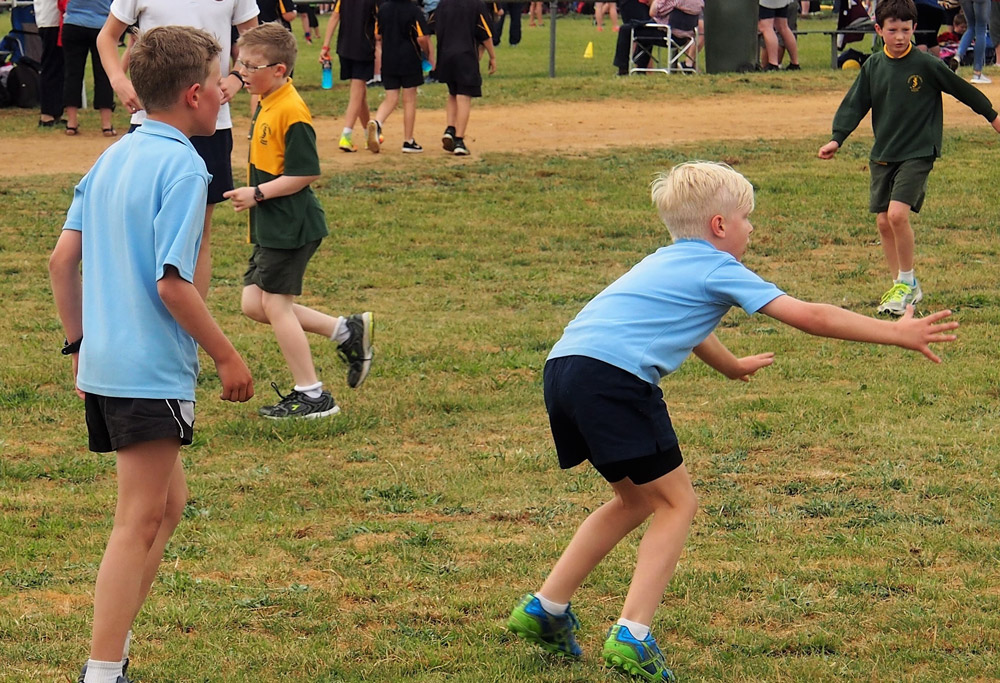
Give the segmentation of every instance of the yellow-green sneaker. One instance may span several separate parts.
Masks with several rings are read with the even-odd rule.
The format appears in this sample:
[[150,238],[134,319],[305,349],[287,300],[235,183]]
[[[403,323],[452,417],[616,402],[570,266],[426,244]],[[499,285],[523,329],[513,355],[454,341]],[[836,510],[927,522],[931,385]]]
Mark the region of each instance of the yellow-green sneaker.
[[881,314],[886,313],[897,316],[905,315],[907,305],[915,305],[922,300],[922,291],[917,280],[912,286],[904,282],[897,281],[882,297],[877,312]]
[[676,683],[676,678],[670,669],[666,667],[664,657],[651,633],[641,640],[636,639],[625,625],[616,624],[610,629],[603,647],[603,658],[607,666],[650,681],[665,683]]
[[517,635],[536,644],[550,653],[578,658],[583,654],[575,638],[575,633],[579,628],[579,621],[570,609],[560,615],[552,615],[545,611],[540,602],[533,594],[526,594],[507,620],[507,628]]
[[344,152],[352,153],[357,151],[356,147],[353,145],[351,137],[346,135],[342,135],[339,141],[339,149]]

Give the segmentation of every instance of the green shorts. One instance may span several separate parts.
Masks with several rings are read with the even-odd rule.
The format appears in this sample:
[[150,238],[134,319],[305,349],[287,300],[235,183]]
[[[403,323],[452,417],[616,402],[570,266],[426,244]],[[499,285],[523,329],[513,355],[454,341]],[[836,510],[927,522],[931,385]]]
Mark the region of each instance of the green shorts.
[[244,277],[243,286],[255,285],[265,292],[274,294],[301,295],[304,275],[309,261],[321,243],[321,238],[295,249],[275,249],[254,245]]
[[870,161],[871,182],[870,187],[870,202],[869,209],[871,213],[882,213],[887,211],[890,201],[898,201],[907,204],[913,212],[919,212],[924,201],[929,173],[932,169],[935,161],[935,157],[926,157],[894,162],[882,162]]

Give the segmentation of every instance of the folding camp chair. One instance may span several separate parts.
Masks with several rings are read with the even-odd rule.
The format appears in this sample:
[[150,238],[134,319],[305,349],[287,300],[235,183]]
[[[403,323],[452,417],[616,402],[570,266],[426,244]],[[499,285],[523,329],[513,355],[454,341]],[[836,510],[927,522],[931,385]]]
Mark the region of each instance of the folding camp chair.
[[[698,16],[675,10],[669,15],[668,24],[650,23],[633,25],[631,29],[631,38],[633,46],[629,67],[629,74],[650,72],[665,73],[686,72],[690,73],[698,71]],[[691,66],[685,65],[689,51],[694,55]],[[666,56],[662,55],[666,48]]]

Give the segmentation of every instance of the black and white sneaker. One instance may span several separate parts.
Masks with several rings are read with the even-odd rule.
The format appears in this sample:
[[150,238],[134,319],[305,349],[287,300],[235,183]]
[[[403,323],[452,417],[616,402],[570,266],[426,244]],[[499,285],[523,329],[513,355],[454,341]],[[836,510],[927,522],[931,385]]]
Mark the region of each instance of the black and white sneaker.
[[290,419],[295,418],[312,419],[336,415],[340,410],[332,396],[329,392],[323,391],[318,398],[311,398],[304,393],[294,390],[287,395],[282,395],[276,384],[272,381],[271,385],[281,400],[275,405],[261,407],[258,412],[262,416],[269,419]]
[[456,130],[453,126],[447,126],[442,136],[442,145],[444,150],[448,152],[453,152],[455,148]]
[[[123,668],[122,673],[117,679],[116,683],[132,683],[131,679],[127,679],[127,671],[129,664],[129,659],[127,656],[123,661]],[[82,668],[77,680],[77,683],[84,683],[86,676],[87,668],[87,664],[85,663]]]
[[466,146],[463,138],[455,138],[454,143],[454,147],[453,154],[457,156],[466,156],[470,154],[469,150]]
[[349,339],[338,346],[338,351],[348,365],[347,383],[352,388],[356,388],[361,385],[369,374],[374,352],[373,342],[374,330],[373,315],[370,311],[360,314],[352,314],[345,320],[350,334]]
[[414,140],[412,141],[404,141],[402,148],[402,153],[423,153],[423,148]]

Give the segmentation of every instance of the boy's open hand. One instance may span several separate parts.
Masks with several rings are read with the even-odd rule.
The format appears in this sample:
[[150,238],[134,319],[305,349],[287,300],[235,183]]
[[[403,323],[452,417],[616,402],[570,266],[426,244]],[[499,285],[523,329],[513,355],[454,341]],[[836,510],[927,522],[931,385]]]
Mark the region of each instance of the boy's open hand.
[[236,402],[247,402],[254,394],[253,381],[249,370],[241,357],[236,352],[222,362],[216,362],[217,373],[222,383],[222,392],[220,396],[221,400]]
[[835,141],[831,141],[819,148],[818,157],[822,159],[832,159],[841,146]]
[[930,343],[948,342],[956,340],[958,336],[943,333],[957,328],[960,324],[954,321],[940,324],[935,323],[951,315],[951,310],[943,310],[921,318],[914,318],[914,309],[912,305],[907,305],[905,313],[896,324],[900,326],[900,332],[902,336],[899,346],[920,352],[935,363],[940,363],[941,359],[928,347]]
[[254,188],[250,187],[241,187],[225,192],[224,197],[230,199],[235,212],[239,212],[252,207],[256,205],[256,201],[254,198]]
[[738,374],[731,376],[730,379],[737,379],[741,381],[748,382],[751,376],[759,370],[774,363],[774,352],[767,352],[751,356],[744,357],[738,359]]

